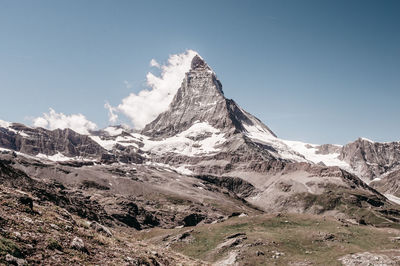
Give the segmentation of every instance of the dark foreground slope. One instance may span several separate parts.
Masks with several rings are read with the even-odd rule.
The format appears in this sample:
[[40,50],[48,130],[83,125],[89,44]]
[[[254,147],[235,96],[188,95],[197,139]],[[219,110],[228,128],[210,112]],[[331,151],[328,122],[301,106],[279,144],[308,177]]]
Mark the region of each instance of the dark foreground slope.
[[[195,260],[162,247],[141,242],[131,236],[134,230],[127,227],[114,226],[109,228],[94,221],[101,213],[101,209],[70,209],[70,204],[75,204],[73,196],[66,196],[56,192],[54,187],[36,182],[13,168],[6,162],[0,161],[0,174],[2,182],[0,186],[0,264],[15,265],[204,265],[201,261]],[[14,188],[21,185],[21,189]],[[27,189],[29,184],[32,189]]]

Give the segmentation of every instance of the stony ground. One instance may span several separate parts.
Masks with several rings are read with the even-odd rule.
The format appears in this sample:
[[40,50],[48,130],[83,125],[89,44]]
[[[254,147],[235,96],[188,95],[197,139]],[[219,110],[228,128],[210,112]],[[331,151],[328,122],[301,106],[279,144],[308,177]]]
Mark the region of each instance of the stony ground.
[[[96,223],[91,223],[60,208],[48,202],[41,202],[25,192],[12,189],[0,185],[0,264],[28,265],[201,265],[206,263],[193,259],[156,245],[149,244],[131,237],[135,230],[126,228],[108,228]],[[33,199],[33,206],[31,201],[28,199]]]

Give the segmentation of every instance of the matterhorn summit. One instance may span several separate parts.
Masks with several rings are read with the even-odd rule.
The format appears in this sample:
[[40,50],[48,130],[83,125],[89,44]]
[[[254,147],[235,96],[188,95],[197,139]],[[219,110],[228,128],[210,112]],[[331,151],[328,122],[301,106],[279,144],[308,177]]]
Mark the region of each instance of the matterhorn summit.
[[244,111],[232,100],[225,99],[221,83],[214,72],[208,65],[199,55],[195,55],[192,60],[190,70],[185,74],[185,78],[166,112],[162,113],[152,122],[143,129],[142,134],[156,138],[161,137],[172,136],[186,130],[196,123],[205,123],[223,132],[230,134],[241,132],[246,132],[246,128],[251,127],[257,127],[263,132],[272,136],[275,136],[273,132],[256,118]]

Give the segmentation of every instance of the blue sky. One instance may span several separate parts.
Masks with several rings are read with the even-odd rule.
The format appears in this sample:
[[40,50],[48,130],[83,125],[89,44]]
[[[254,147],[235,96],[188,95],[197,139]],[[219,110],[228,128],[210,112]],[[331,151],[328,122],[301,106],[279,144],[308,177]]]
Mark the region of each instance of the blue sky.
[[[223,84],[225,95],[262,120],[281,138],[319,143],[346,143],[361,136],[380,141],[400,141],[400,15],[400,1],[221,1],[102,1],[98,0],[42,1],[12,1],[2,0],[0,7],[0,119],[30,124],[32,118],[40,116],[51,108],[66,114],[82,113],[101,128],[108,124],[107,110],[103,108],[106,101],[115,107],[131,92],[137,93],[144,88],[150,60],[165,62],[170,54],[182,53],[187,49],[197,50],[214,70]],[[123,81],[128,81],[132,86],[128,89]]]

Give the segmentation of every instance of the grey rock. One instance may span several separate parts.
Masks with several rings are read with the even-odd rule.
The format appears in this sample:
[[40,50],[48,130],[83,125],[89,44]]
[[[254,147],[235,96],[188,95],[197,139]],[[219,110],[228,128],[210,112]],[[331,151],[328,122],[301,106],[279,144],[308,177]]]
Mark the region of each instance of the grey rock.
[[323,155],[335,153],[340,153],[342,149],[342,147],[338,145],[328,144],[324,144],[317,147],[317,149],[316,154],[321,154]]
[[71,242],[70,247],[73,249],[87,253],[89,251],[86,248],[84,243],[82,239],[78,237],[74,237],[74,238]]
[[5,257],[5,259],[8,263],[20,266],[27,265],[27,261],[23,259],[19,258],[17,258],[11,255],[12,254],[7,254]]
[[113,235],[111,231],[111,230],[104,226],[96,222],[91,222],[90,227],[92,228],[96,231],[104,234],[109,237],[111,237]]
[[206,218],[205,217],[203,214],[196,213],[192,213],[184,218],[183,221],[184,226],[195,226]]
[[368,252],[365,252],[361,253],[349,254],[339,258],[339,260],[342,264],[346,266],[367,265],[398,265],[398,261],[396,261],[386,255],[382,254],[375,254]]

